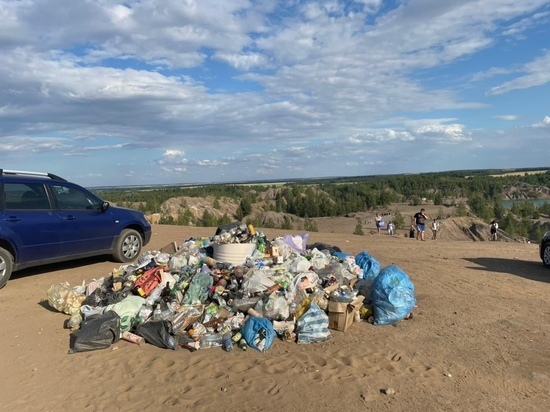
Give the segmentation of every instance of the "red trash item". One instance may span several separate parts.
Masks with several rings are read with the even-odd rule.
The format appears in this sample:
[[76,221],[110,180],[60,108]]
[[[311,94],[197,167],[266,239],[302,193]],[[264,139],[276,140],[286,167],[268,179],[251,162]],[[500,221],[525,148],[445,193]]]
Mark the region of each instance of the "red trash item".
[[163,268],[158,266],[144,272],[135,282],[134,291],[142,297],[147,297],[152,290],[162,282],[162,276]]

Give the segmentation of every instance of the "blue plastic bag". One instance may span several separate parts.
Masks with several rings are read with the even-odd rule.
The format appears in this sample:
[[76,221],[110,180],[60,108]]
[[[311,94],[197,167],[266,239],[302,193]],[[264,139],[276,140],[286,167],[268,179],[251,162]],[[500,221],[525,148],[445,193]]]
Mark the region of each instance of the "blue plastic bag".
[[373,282],[372,289],[372,294],[374,314],[374,325],[386,325],[395,323],[405,318],[413,309],[416,303],[414,292],[414,286],[406,273],[396,265],[392,265],[383,268]]
[[355,260],[357,264],[363,271],[363,279],[374,279],[379,274],[380,270],[380,263],[372,256],[371,256],[366,250],[356,255]]
[[253,348],[262,352],[266,351],[271,345],[276,335],[272,322],[268,318],[264,318],[249,316],[241,329],[241,333],[247,344]]
[[328,328],[329,321],[328,316],[315,302],[311,302],[309,309],[297,320],[296,324],[297,344],[307,344],[315,342],[321,342],[330,338],[331,334]]

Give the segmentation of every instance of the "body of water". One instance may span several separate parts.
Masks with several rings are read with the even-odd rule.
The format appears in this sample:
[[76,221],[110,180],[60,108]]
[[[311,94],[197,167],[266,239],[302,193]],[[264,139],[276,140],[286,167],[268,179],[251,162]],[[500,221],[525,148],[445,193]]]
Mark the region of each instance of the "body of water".
[[508,200],[502,201],[502,206],[505,208],[511,208],[514,203],[519,203],[530,202],[534,204],[535,206],[539,207],[546,203],[550,203],[550,199],[519,199],[517,200]]

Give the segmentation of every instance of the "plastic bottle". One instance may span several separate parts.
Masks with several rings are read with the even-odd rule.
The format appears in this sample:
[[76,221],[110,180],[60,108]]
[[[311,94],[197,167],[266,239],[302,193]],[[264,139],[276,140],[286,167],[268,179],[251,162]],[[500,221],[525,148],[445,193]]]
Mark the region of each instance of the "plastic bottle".
[[162,316],[162,311],[160,305],[161,304],[157,305],[154,311],[153,312],[153,320],[161,320]]
[[233,347],[232,338],[231,332],[228,332],[223,335],[223,337],[222,346],[224,350],[228,352],[232,351]]
[[200,336],[200,347],[203,348],[207,348],[218,347],[222,346],[222,344],[223,338],[221,334],[217,333],[207,333]]
[[136,325],[138,325],[148,320],[151,316],[153,312],[153,308],[147,304],[143,304],[138,313],[136,317]]
[[151,291],[149,295],[146,299],[146,303],[151,306],[152,306],[160,299],[163,289],[163,285],[159,284]]

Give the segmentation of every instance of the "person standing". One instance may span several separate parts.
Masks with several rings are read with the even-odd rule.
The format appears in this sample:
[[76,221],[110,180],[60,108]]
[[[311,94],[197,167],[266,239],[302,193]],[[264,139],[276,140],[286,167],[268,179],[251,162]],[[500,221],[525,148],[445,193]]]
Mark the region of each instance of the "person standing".
[[420,239],[422,241],[426,240],[425,239],[425,224],[428,217],[425,212],[425,208],[421,208],[420,212],[417,212],[414,216],[414,222],[416,226],[417,230],[416,239]]
[[393,235],[394,233],[394,225],[392,221],[391,220],[388,224],[387,228],[388,232],[388,235]]
[[491,221],[490,226],[490,238],[492,241],[496,241],[498,240],[498,236],[497,232],[498,228],[498,224],[496,220],[495,219]]
[[437,219],[435,219],[437,218],[433,219],[431,226],[432,232],[432,239],[435,240],[436,240],[437,234],[439,230],[439,223]]
[[377,233],[380,234],[380,230],[382,223],[382,218],[380,214],[378,213],[376,213],[375,220],[376,227],[377,229]]

